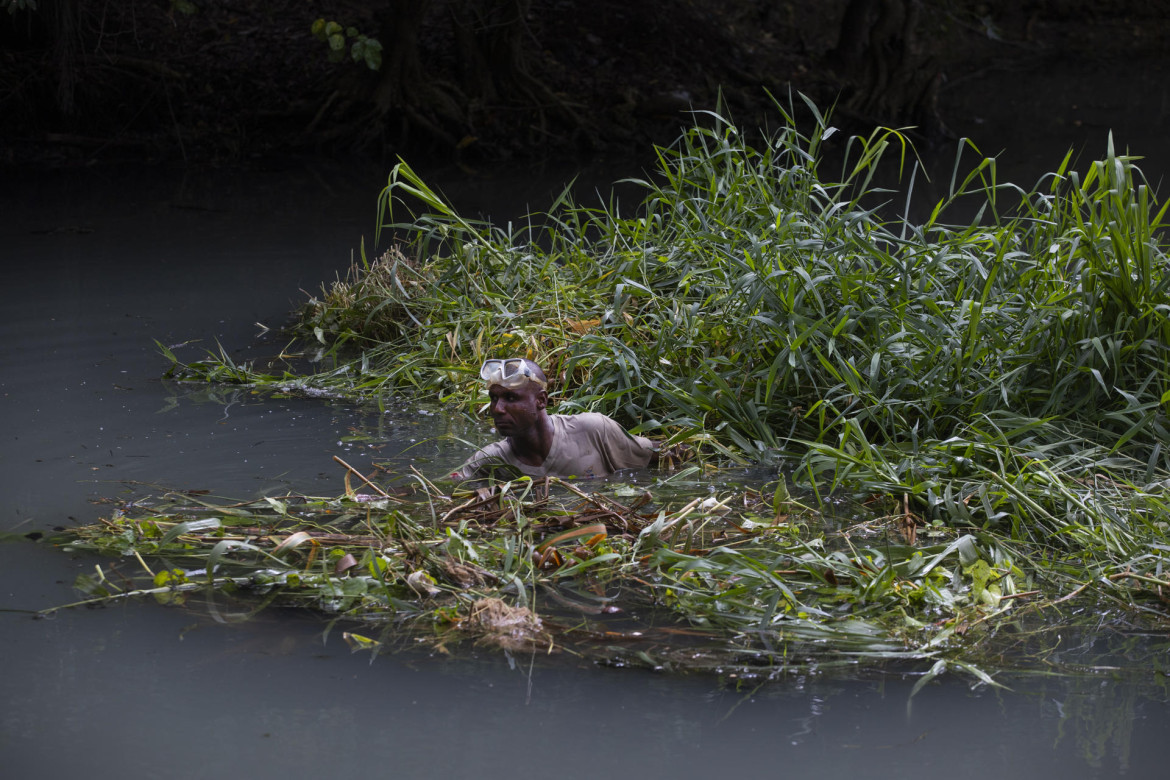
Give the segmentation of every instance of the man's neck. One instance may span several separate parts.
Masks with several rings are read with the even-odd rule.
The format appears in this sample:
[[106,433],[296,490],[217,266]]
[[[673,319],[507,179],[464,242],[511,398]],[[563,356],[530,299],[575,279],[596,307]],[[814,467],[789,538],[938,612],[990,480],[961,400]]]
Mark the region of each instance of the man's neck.
[[547,415],[542,415],[534,428],[523,436],[514,435],[508,437],[514,456],[522,463],[532,466],[541,466],[551,450],[554,434],[552,423]]

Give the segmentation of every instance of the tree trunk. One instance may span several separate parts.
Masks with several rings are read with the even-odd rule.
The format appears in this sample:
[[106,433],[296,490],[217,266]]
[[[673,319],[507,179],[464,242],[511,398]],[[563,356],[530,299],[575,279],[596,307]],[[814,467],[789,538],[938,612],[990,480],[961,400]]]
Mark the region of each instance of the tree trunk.
[[374,98],[375,105],[387,124],[398,120],[398,135],[404,144],[412,128],[418,128],[443,145],[454,147],[466,124],[466,110],[458,90],[436,78],[424,65],[418,44],[424,19],[432,4],[431,0],[400,0],[387,4],[379,16],[379,40],[383,42],[383,62]]
[[932,20],[925,20],[921,0],[850,0],[841,23],[837,46],[830,55],[833,66],[848,85],[843,102],[844,109],[871,120],[891,124],[916,126],[929,137],[945,134],[946,129],[936,111],[937,94],[942,75],[931,47],[923,43],[923,27]]
[[522,39],[530,0],[459,0],[451,3],[452,22],[459,61],[460,81],[470,97],[489,103],[501,100],[526,101],[531,97],[529,79],[525,66]]

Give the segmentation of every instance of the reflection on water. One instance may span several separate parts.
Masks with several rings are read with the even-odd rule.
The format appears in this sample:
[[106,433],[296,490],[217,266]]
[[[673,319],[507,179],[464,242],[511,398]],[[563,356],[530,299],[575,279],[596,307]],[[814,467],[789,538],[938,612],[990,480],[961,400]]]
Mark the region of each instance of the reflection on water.
[[[794,675],[757,690],[707,678],[597,668],[585,663],[480,650],[477,657],[448,658],[419,650],[391,655],[350,654],[339,633],[302,614],[273,610],[245,624],[218,623],[208,614],[138,602],[32,620],[26,612],[75,600],[71,582],[94,563],[34,544],[0,544],[4,575],[0,638],[7,673],[0,680],[0,751],[7,776],[290,776],[365,772],[500,777],[546,772],[570,778],[605,774],[694,777],[757,772],[897,777],[1022,777],[1056,771],[1073,778],[1153,774],[1170,760],[1166,679],[1161,669],[1141,681],[1100,668],[1072,678],[1035,675],[1004,680],[1012,690],[970,689],[965,681],[945,676],[908,701],[915,677]],[[344,475],[331,458],[441,474],[491,433],[485,423],[434,414],[434,398],[385,398],[383,407],[165,382],[155,339],[196,356],[199,350],[245,346],[266,326],[278,324],[302,295],[343,270],[360,235],[371,235],[378,172],[320,167],[278,175],[73,172],[12,181],[0,188],[0,238],[9,279],[0,335],[0,390],[7,432],[0,449],[0,529],[24,532],[93,521],[104,509],[89,502],[167,487],[201,489],[240,500],[284,491],[337,496]],[[476,211],[502,194],[507,182],[484,181],[464,196]]]
[[[244,624],[222,625],[196,613],[138,603],[94,611],[77,611],[34,623],[4,615],[5,657],[20,659],[20,681],[7,674],[0,685],[6,704],[0,727],[8,776],[154,776],[162,767],[181,777],[278,776],[380,772],[403,776],[511,777],[546,770],[568,778],[615,775],[705,777],[763,770],[834,777],[1033,777],[1044,771],[1071,777],[1159,776],[1167,755],[1163,737],[1169,710],[1164,700],[1101,676],[1007,680],[1013,692],[973,691],[953,678],[928,686],[909,703],[911,681],[893,677],[846,678],[795,676],[759,689],[714,684],[706,678],[599,669],[537,656],[450,658],[407,652],[370,661],[365,653],[350,654],[335,629],[323,643],[321,624],[296,613],[272,614]],[[46,550],[37,550],[40,565],[59,568]]]

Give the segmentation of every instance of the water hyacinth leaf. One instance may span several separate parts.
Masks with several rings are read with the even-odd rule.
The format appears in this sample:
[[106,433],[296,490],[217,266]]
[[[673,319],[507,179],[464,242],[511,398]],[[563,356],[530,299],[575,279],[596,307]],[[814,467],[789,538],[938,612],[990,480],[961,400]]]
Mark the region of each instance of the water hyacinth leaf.
[[791,500],[786,478],[782,474],[777,482],[777,486],[773,494],[773,512],[775,517],[779,518],[783,513],[784,506]]

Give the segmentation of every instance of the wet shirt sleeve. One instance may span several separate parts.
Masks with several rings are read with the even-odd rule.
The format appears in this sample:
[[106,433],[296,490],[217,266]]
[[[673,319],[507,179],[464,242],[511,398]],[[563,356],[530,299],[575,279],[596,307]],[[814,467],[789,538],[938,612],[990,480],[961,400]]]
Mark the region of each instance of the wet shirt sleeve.
[[514,477],[515,466],[510,456],[511,450],[506,441],[501,441],[489,445],[475,452],[460,468],[449,475],[451,479],[462,481],[467,480],[482,480],[495,475],[504,476],[508,478]]

